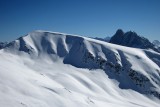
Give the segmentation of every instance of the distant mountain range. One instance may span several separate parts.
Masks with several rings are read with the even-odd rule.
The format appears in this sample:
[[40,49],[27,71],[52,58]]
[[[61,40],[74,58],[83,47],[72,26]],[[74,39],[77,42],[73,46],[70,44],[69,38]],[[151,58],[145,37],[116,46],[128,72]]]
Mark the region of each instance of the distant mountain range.
[[151,43],[153,44],[157,47],[160,47],[160,42],[157,40],[155,40]]
[[102,41],[109,42],[111,38],[112,37],[108,37],[102,38],[96,37],[93,39],[101,40]]
[[154,40],[152,43],[156,46],[160,47],[160,42],[158,40]]
[[[160,52],[155,46],[155,44],[151,43],[147,38],[140,36],[135,32],[131,31],[129,31],[125,33],[122,31],[124,30],[118,29],[116,33],[114,33],[116,34],[112,36],[109,42],[111,43],[120,45],[130,47],[144,49],[151,49],[157,52]],[[156,41],[154,41],[154,43],[159,43]]]
[[160,42],[158,40],[154,40],[152,43],[146,38],[139,35],[135,32],[131,31],[125,32],[121,29],[118,29],[115,34],[111,37],[101,38],[97,37],[93,38],[95,39],[111,43],[123,46],[131,47],[135,48],[146,49],[151,49],[157,52],[160,52]]
[[7,44],[7,42],[0,42],[0,49],[4,48]]
[[154,46],[160,53],[160,42],[157,40],[155,40],[151,43],[155,45]]

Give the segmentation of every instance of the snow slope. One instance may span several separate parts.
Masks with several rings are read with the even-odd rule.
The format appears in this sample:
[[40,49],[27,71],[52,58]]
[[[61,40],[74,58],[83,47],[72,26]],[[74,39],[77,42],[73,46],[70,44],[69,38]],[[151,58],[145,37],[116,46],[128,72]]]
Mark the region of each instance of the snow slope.
[[107,107],[105,106],[114,107],[158,107],[160,103],[160,62],[160,54],[150,50],[145,50],[126,47],[116,45],[89,38],[73,35],[64,34],[60,33],[43,31],[34,31],[6,45],[4,49],[0,50],[0,105],[3,107],[64,107]]

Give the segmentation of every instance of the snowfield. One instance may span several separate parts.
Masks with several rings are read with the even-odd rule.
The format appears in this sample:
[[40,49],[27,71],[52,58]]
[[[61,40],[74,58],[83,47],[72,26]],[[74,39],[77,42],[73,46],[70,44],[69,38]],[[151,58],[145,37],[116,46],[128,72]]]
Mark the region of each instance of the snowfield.
[[120,46],[84,37],[52,32],[40,31],[36,31],[30,33],[25,36],[21,37],[14,41],[7,44],[4,48],[0,50],[0,107],[159,107],[160,105],[160,54],[150,50],[145,50]]

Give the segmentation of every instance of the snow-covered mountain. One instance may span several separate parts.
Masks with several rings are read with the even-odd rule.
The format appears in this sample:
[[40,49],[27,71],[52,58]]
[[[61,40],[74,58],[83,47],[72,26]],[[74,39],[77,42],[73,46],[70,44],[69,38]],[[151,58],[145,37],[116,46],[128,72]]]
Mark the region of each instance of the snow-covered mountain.
[[146,49],[153,49],[155,51],[160,52],[159,50],[156,50],[158,49],[154,47],[154,44],[153,44],[146,38],[140,36],[135,32],[131,31],[124,33],[123,30],[119,29],[118,29],[116,33],[114,34],[116,35],[113,35],[110,41],[110,43],[116,44],[124,46],[137,48]]
[[8,42],[0,42],[0,49],[4,48],[7,43]]
[[151,43],[154,44],[154,48],[156,48],[160,53],[160,42],[157,40],[155,40]]
[[160,103],[160,54],[152,50],[131,48],[108,43],[102,41],[80,36],[60,33],[43,31],[34,31],[7,44],[4,48],[0,50],[0,105],[3,107],[64,107],[107,107],[105,106],[114,107],[138,107],[136,106],[145,107],[158,107]]
[[157,40],[155,40],[152,42],[155,46],[160,47],[160,42]]

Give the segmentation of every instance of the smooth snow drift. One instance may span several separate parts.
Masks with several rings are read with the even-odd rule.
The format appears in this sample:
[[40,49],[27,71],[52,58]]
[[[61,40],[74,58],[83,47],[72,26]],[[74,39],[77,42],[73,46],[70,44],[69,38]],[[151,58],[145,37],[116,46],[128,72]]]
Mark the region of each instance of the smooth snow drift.
[[8,44],[4,48],[0,50],[0,105],[3,107],[107,107],[105,106],[114,107],[158,107],[160,103],[160,54],[150,50],[144,50],[120,46],[84,37],[52,32],[39,31],[35,31]]

